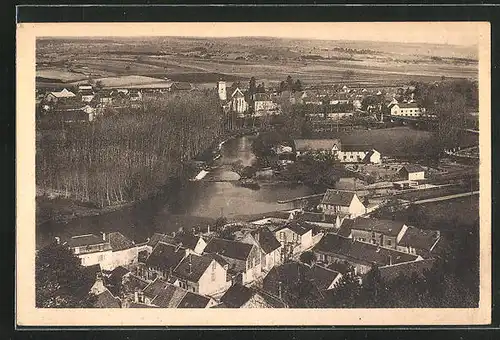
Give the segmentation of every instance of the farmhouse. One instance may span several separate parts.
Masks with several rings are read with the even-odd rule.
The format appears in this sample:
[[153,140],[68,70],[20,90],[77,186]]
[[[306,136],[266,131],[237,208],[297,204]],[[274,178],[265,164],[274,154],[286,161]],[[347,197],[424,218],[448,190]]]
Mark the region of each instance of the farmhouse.
[[362,162],[376,164],[381,164],[381,154],[370,145],[366,145],[362,144],[360,145],[346,144],[342,144],[341,149],[337,154],[339,160],[344,163],[360,163]]
[[160,233],[154,233],[147,243],[147,249],[150,254],[156,245],[160,240],[161,242],[176,246],[181,246],[186,249],[191,253],[194,253],[200,255],[202,254],[207,244],[203,237],[186,233],[180,233],[173,236],[168,235]]
[[398,242],[396,250],[407,252],[413,254],[420,255],[424,257],[428,257],[433,251],[440,240],[440,232],[437,230],[425,230],[413,227],[414,226],[408,226],[405,233]]
[[397,103],[393,105],[392,105],[390,109],[391,115],[395,116],[410,117],[418,117],[422,116],[425,112],[425,109],[418,106],[418,104],[414,103]]
[[93,90],[91,86],[80,86],[78,91],[78,95],[80,96],[82,102],[86,102],[87,103],[91,102],[95,95]]
[[180,91],[191,91],[193,88],[191,84],[190,83],[182,82],[175,82],[173,83],[172,83],[169,89],[169,90],[173,92]]
[[349,98],[347,94],[348,93],[345,93],[341,92],[336,94],[330,99],[329,104],[332,105],[344,105],[349,103]]
[[251,244],[223,239],[217,238],[212,238],[208,243],[204,253],[219,255],[221,263],[224,260],[228,265],[227,269],[229,274],[233,277],[235,281],[244,284],[251,283],[260,277],[262,273],[261,264],[261,259],[260,250],[258,246]]
[[93,234],[88,234],[84,235],[72,236],[65,244],[77,257],[79,257],[83,266],[88,266],[99,265],[107,260],[111,256],[112,250],[109,240],[106,240],[105,235],[99,237]]
[[406,262],[421,261],[422,257],[382,247],[376,245],[358,241],[333,234],[327,233],[313,249],[313,251],[316,256],[317,261],[328,264],[335,262],[345,263],[346,262],[353,266],[356,274],[360,275],[365,274],[375,265],[379,266],[387,266]]
[[425,179],[425,170],[419,165],[407,164],[409,165],[404,165],[398,172],[398,173],[402,179],[410,181],[422,180]]
[[336,139],[294,139],[294,147],[296,154],[298,157],[305,154],[319,154],[317,153],[336,155],[341,148],[340,140]]
[[435,259],[425,259],[420,261],[408,262],[389,266],[385,266],[379,267],[380,276],[383,281],[389,282],[396,279],[402,275],[410,278],[415,275],[419,277],[424,277],[425,273],[431,270],[435,262]]
[[318,207],[320,209],[326,214],[331,215],[339,215],[343,217],[347,217],[352,218],[365,214],[366,208],[360,200],[356,193],[351,191],[343,191],[331,189],[328,189],[324,195],[322,200]]
[[204,295],[214,295],[223,292],[229,288],[231,284],[231,281],[227,281],[227,264],[218,262],[213,256],[207,255],[198,255],[190,254],[183,259],[176,267],[173,271],[174,277],[178,279],[180,287],[192,292]]

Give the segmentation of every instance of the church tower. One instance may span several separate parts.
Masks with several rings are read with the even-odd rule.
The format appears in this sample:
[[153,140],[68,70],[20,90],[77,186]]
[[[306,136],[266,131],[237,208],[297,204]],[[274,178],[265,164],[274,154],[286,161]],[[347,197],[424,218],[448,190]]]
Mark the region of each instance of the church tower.
[[226,86],[226,82],[224,81],[218,81],[217,84],[217,88],[219,96],[219,99],[224,101],[227,99]]

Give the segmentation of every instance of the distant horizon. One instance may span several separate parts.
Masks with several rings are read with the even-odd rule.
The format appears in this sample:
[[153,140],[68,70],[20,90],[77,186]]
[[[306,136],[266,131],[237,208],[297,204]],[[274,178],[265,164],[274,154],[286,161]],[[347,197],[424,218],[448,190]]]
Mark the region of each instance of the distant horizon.
[[[467,47],[478,46],[479,40],[479,27],[481,23],[475,22],[358,22],[336,23],[329,22],[323,23],[316,22],[274,23],[270,22],[208,23],[203,22],[191,23],[180,23],[113,23],[109,24],[101,23],[71,24],[60,23],[56,24],[61,28],[67,25],[69,30],[61,29],[57,36],[40,34],[46,38],[88,38],[99,39],[153,37],[197,38],[201,39],[232,38],[267,38],[301,40],[349,41],[362,41],[396,43],[448,45]],[[72,26],[81,26],[85,26],[84,30],[71,30]],[[41,24],[42,28],[50,28],[51,24]],[[85,32],[85,36],[79,35]],[[106,31],[106,36],[102,35]],[[241,32],[250,32],[247,34]]]

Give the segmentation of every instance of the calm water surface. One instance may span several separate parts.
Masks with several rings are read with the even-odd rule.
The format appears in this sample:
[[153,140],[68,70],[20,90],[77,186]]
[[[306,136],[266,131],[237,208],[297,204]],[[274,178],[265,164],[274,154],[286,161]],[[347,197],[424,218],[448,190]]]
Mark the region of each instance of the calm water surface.
[[[289,206],[277,203],[277,201],[312,194],[312,189],[302,185],[272,184],[262,183],[259,191],[241,187],[232,182],[222,181],[217,183],[217,180],[233,179],[238,177],[231,170],[231,163],[240,162],[246,166],[251,164],[255,157],[251,150],[253,136],[246,136],[227,141],[221,148],[221,158],[217,160],[214,169],[201,181],[187,183],[181,188],[175,192],[167,192],[165,197],[140,203],[132,207],[128,207],[118,211],[102,215],[76,219],[67,224],[49,222],[37,227],[37,248],[53,240],[54,236],[66,237],[79,234],[118,231],[138,241],[142,241],[156,231],[171,232],[182,226],[188,227],[200,224],[204,224],[223,215],[229,218],[240,215],[255,214],[290,208]],[[167,196],[175,195],[175,203],[166,205]]]

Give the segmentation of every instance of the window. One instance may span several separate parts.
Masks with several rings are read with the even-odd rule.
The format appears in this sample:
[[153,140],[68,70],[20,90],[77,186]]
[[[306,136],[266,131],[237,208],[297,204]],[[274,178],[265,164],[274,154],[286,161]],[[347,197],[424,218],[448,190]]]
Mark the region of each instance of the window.
[[387,245],[389,246],[393,245],[391,243],[391,241],[389,238],[387,241]]
[[280,232],[280,239],[283,240],[285,239],[285,232]]

